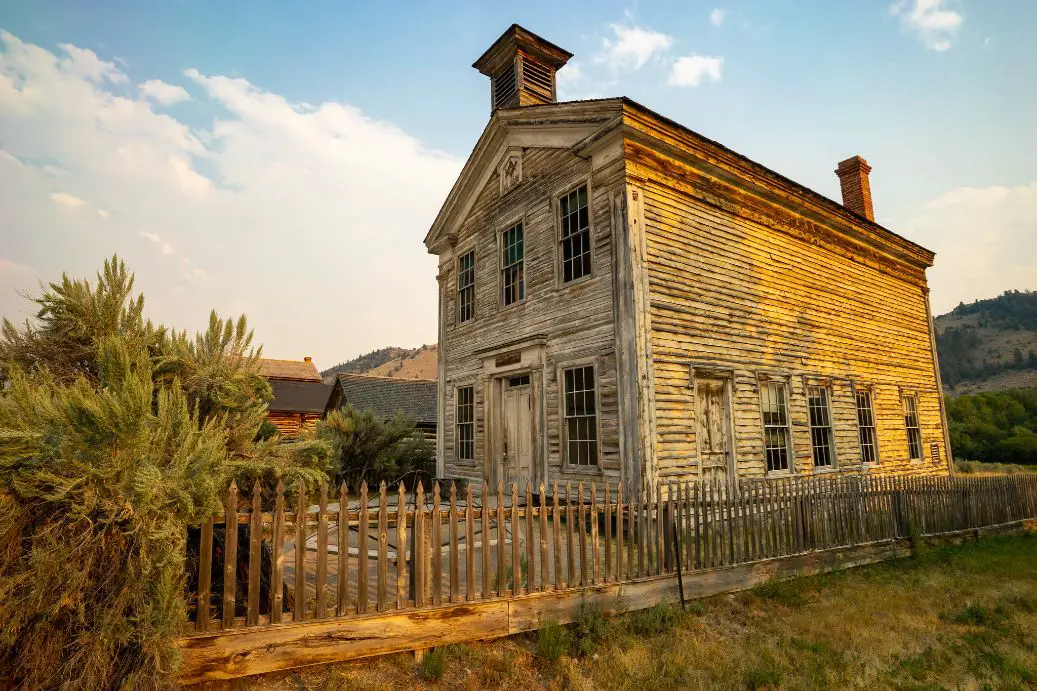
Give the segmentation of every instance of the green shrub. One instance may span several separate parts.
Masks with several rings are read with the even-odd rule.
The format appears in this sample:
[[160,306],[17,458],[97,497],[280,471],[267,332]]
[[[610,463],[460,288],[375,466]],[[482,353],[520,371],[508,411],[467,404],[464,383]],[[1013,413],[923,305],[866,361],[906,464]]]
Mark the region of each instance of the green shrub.
[[536,649],[537,655],[541,658],[548,661],[557,661],[568,648],[570,643],[570,632],[553,619],[544,620],[537,632]]
[[677,605],[667,604],[660,604],[632,613],[629,617],[629,627],[632,633],[643,635],[655,635],[664,633],[670,630],[679,623],[682,614]]
[[318,436],[331,445],[336,482],[343,481],[356,488],[362,481],[374,486],[382,481],[391,485],[403,480],[412,488],[420,478],[427,480],[434,474],[435,460],[435,448],[415,427],[414,422],[401,414],[391,420],[385,421],[369,410],[360,411],[348,404],[330,413],[318,426]]
[[271,390],[258,371],[258,353],[244,319],[223,321],[212,314],[208,331],[193,338],[143,320],[143,296],[132,296],[133,276],[113,257],[94,284],[65,276],[35,299],[37,319],[18,328],[5,319],[0,342],[0,562],[0,676],[9,686],[29,689],[66,687],[73,682],[80,689],[151,688],[171,685],[179,657],[175,643],[186,621],[185,558],[187,525],[219,510],[231,479],[243,484],[243,497],[252,483],[316,481],[326,477],[327,445],[310,439],[291,446],[257,439]]
[[442,677],[445,671],[446,661],[446,648],[435,648],[426,652],[421,662],[421,674],[426,680],[433,681],[439,681]]
[[572,628],[573,644],[573,653],[578,656],[587,656],[593,654],[599,645],[608,635],[610,631],[609,621],[602,608],[597,606],[584,604],[580,608],[577,619]]

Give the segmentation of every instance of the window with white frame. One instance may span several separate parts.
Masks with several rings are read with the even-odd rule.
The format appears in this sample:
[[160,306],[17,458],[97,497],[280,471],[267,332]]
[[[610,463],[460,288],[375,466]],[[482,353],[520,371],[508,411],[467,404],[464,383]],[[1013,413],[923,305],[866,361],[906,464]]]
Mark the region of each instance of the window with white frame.
[[504,231],[501,236],[501,284],[502,294],[501,303],[505,306],[522,301],[525,296],[524,273],[524,236],[522,222]]
[[767,472],[782,472],[790,470],[789,441],[790,436],[786,388],[783,382],[776,381],[766,381],[761,384],[761,399]]
[[855,393],[856,407],[862,463],[873,464],[878,462],[877,439],[873,407],[872,392],[867,389],[858,389]]
[[562,261],[562,282],[567,283],[591,274],[591,242],[589,224],[588,192],[585,184],[559,198],[559,209],[561,229]]
[[922,456],[922,443],[918,412],[918,404],[916,394],[904,395],[905,426],[907,433],[909,457],[912,460],[921,460]]
[[475,251],[471,250],[460,257],[458,261],[458,278],[457,282],[458,298],[458,322],[463,323],[471,320],[474,316],[475,292]]
[[834,454],[831,415],[828,388],[823,386],[808,386],[808,406],[811,437],[811,452],[815,468],[827,468],[834,467]]
[[564,441],[566,463],[573,466],[591,467],[598,464],[597,420],[596,405],[596,373],[593,364],[563,369],[563,393]]
[[455,424],[456,428],[456,456],[458,461],[474,461],[474,387],[470,386],[456,388]]

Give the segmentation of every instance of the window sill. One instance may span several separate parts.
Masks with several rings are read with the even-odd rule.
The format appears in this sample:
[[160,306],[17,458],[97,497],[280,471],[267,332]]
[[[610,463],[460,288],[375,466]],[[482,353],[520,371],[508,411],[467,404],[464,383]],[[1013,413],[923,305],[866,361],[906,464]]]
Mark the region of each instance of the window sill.
[[588,282],[596,276],[596,275],[593,271],[590,273],[577,279],[566,282],[559,280],[557,281],[556,289],[561,292],[573,287],[581,285]]
[[832,466],[816,467],[816,465],[813,469],[813,474],[818,475],[832,474],[836,474],[840,472],[841,468],[836,466]]

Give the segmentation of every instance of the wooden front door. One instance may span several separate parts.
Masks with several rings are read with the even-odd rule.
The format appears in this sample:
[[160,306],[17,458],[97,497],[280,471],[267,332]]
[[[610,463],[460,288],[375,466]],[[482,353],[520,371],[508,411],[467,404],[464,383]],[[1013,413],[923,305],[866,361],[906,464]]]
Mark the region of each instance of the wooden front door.
[[514,482],[519,483],[520,493],[524,490],[526,482],[534,480],[531,475],[532,459],[532,401],[529,375],[507,377],[504,381],[503,402],[504,452],[502,460],[502,474],[507,488]]
[[697,442],[700,464],[700,474],[703,480],[717,480],[725,482],[731,478],[732,450],[730,420],[730,405],[728,380],[723,378],[698,378],[696,382],[697,416]]

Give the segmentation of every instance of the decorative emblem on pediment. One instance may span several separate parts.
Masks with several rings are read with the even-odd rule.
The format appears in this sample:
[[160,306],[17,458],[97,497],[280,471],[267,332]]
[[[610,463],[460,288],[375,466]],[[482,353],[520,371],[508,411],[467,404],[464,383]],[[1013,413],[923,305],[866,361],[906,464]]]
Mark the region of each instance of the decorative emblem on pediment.
[[508,152],[504,157],[498,167],[498,171],[500,180],[500,193],[502,197],[512,189],[520,184],[522,180],[522,161],[521,150],[517,149]]

